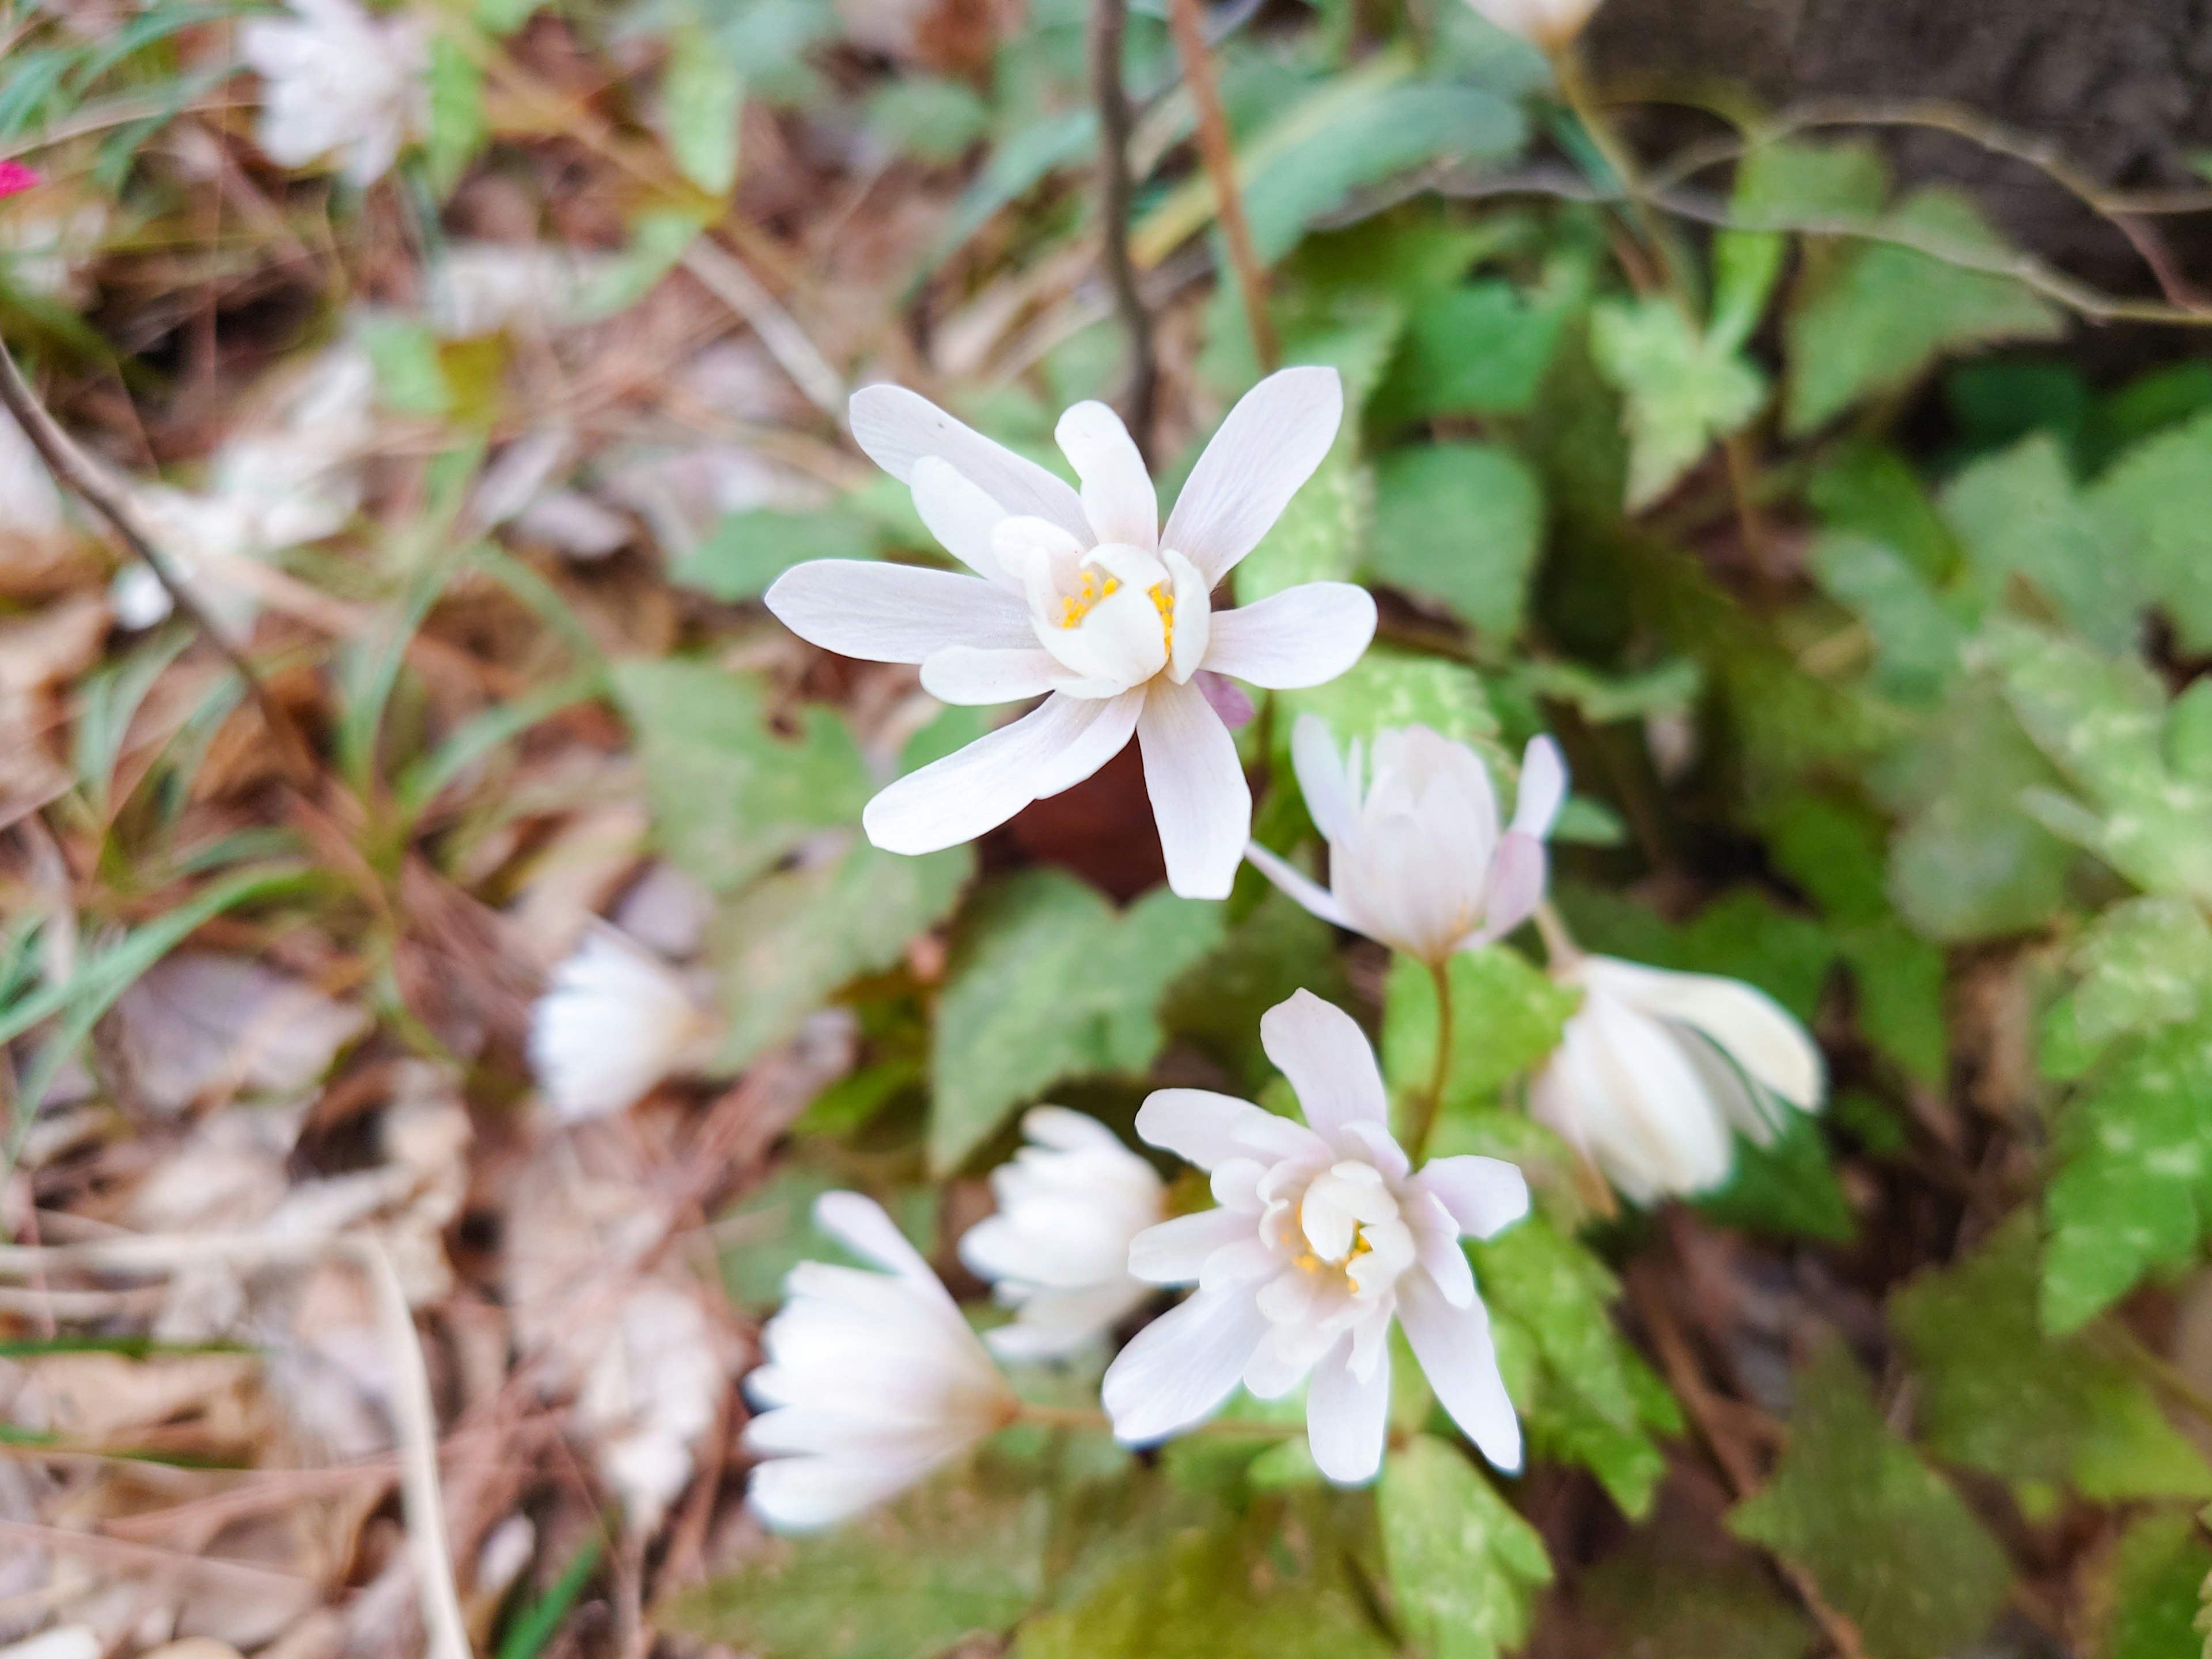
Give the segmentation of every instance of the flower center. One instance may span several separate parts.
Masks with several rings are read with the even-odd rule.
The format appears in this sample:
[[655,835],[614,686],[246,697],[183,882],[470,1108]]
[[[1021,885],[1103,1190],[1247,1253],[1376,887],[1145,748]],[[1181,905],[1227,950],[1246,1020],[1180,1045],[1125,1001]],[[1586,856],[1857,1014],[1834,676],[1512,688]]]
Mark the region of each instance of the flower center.
[[1063,629],[1075,629],[1097,605],[1120,590],[1121,585],[1118,578],[1092,567],[1082,569],[1079,587],[1074,595],[1063,597],[1058,626]]

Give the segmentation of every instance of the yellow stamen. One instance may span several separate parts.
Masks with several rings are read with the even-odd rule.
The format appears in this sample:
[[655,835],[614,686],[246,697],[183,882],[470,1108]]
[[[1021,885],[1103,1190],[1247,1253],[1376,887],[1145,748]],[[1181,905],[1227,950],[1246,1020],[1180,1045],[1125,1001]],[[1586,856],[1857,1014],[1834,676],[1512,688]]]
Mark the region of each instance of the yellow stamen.
[[1175,603],[1172,590],[1167,583],[1154,584],[1147,592],[1162,620],[1164,642],[1168,653],[1172,656]]
[[1059,625],[1062,629],[1072,629],[1079,626],[1092,608],[1119,590],[1121,584],[1118,579],[1109,574],[1102,577],[1097,569],[1086,568],[1082,572],[1080,586],[1076,595],[1064,598]]

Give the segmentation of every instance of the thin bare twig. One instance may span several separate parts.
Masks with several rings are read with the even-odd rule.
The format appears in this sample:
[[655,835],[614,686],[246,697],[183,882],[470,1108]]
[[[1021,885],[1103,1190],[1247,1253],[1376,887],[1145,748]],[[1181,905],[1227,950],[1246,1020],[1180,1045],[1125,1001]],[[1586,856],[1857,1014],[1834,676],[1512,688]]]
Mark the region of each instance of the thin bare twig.
[[213,621],[166,558],[140,530],[130,503],[59,426],[29,386],[3,341],[0,343],[0,399],[58,479],[99,514],[156,578],[178,613],[188,618],[237,674],[276,743],[283,749],[295,778],[313,777],[320,769],[307,743],[245,656]]
[[1139,453],[1149,462],[1158,380],[1151,314],[1143,300],[1130,248],[1130,216],[1133,188],[1128,161],[1132,116],[1122,76],[1127,0],[1093,0],[1089,28],[1090,66],[1100,130],[1100,179],[1099,207],[1105,265],[1124,336],[1127,361],[1123,415]]
[[1218,216],[1238,285],[1257,357],[1263,370],[1272,372],[1280,362],[1280,348],[1268,310],[1266,274],[1254,248],[1237,181],[1233,143],[1205,37],[1200,0],[1170,0],[1170,24],[1196,111],[1200,155],[1216,195]]
[[681,259],[684,268],[745,321],[804,395],[842,426],[847,419],[847,390],[843,379],[783,307],[736,257],[711,238],[703,236],[694,240]]

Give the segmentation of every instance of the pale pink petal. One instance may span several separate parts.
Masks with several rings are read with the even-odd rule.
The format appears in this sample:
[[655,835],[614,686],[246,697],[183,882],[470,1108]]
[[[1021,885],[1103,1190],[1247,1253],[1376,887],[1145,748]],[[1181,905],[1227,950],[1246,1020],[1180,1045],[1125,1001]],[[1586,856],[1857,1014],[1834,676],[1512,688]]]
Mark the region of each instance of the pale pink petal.
[[1264,1051],[1296,1091],[1309,1126],[1325,1139],[1334,1142],[1339,1131],[1358,1121],[1386,1125],[1389,1103],[1373,1049],[1355,1020],[1340,1008],[1302,988],[1261,1016],[1261,1034]]
[[1547,836],[1566,794],[1568,777],[1565,761],[1556,744],[1548,735],[1538,734],[1525,747],[1511,830],[1540,841]]
[[1434,1195],[1423,1194],[1417,1196],[1414,1203],[1424,1214],[1408,1218],[1414,1234],[1417,1264],[1434,1281],[1448,1303],[1455,1307],[1468,1306],[1477,1294],[1472,1270],[1460,1241],[1459,1229]]
[[1158,526],[1157,498],[1149,473],[1132,437],[1115,412],[1102,402],[1085,401],[1065,410],[1055,428],[1055,440],[1082,481],[1081,501],[1097,543],[1132,545],[1152,552],[1157,546]]
[[1253,1149],[1239,1136],[1239,1131],[1283,1121],[1254,1103],[1216,1092],[1190,1088],[1171,1088],[1153,1091],[1144,1102],[1135,1119],[1136,1133],[1147,1143],[1172,1152],[1200,1169],[1210,1170],[1233,1159],[1249,1159]]
[[1249,836],[1251,809],[1249,791],[1231,734],[1199,691],[1162,676],[1150,683],[1138,729],[1146,783],[1159,832],[1170,889],[1185,898],[1227,898]]
[[[954,753],[901,778],[873,798],[863,812],[863,825],[872,842],[886,851],[918,854],[969,841],[1001,823],[1041,795],[1044,782],[1096,746],[1088,743],[1097,727],[1128,717],[1121,699],[1088,701],[1055,695],[1030,713]],[[1114,752],[1109,750],[1090,766],[1093,770]],[[1127,739],[1124,726],[1114,749]]]
[[1352,925],[1333,895],[1279,855],[1254,841],[1247,846],[1245,857],[1279,888],[1311,914],[1338,927],[1349,928]]
[[1316,686],[1337,678],[1354,665],[1370,641],[1376,625],[1376,604],[1365,589],[1346,582],[1316,582],[1292,587],[1249,605],[1212,614],[1212,641],[1203,663],[1206,669],[1270,689],[1292,689]]
[[1327,454],[1342,418],[1341,383],[1334,368],[1306,367],[1282,370],[1263,380],[1233,408],[1193,469],[1163,532],[1161,544],[1183,552],[1216,585],[1258,543]]
[[1307,1412],[1309,1445],[1316,1465],[1328,1480],[1340,1486],[1357,1486],[1372,1480],[1380,1469],[1387,1432],[1391,1369],[1387,1347],[1365,1378],[1356,1376],[1350,1363],[1354,1340],[1347,1334],[1314,1369],[1309,1389]]
[[1460,948],[1490,943],[1509,935],[1528,920],[1544,896],[1548,878],[1548,850],[1544,842],[1514,828],[1500,836],[1492,860],[1484,903],[1483,922],[1460,944]]
[[1409,1273],[1400,1279],[1398,1316],[1410,1344],[1437,1400],[1492,1465],[1508,1474],[1517,1472],[1522,1462],[1522,1438],[1514,1407],[1500,1375],[1486,1312],[1479,1299],[1466,1308],[1453,1308],[1422,1273]]
[[1249,694],[1227,678],[1200,669],[1191,679],[1224,724],[1233,731],[1240,729],[1255,717],[1256,709]]
[[1030,515],[1050,520],[1089,544],[1089,526],[1075,489],[1045,469],[975,431],[907,388],[887,384],[867,386],[854,393],[850,404],[851,428],[856,442],[884,471],[910,484],[915,464],[933,455],[946,461],[1011,514]]
[[864,660],[920,664],[939,649],[956,645],[1001,649],[1034,647],[1036,640],[1026,607],[1009,592],[970,575],[889,562],[827,560],[799,564],[777,579],[763,598],[768,609],[797,635],[828,651]]
[[921,678],[923,689],[943,702],[957,705],[990,705],[1024,700],[1057,690],[1071,690],[1072,676],[1051,654],[1037,647],[984,650],[965,646],[947,647],[933,653],[922,664]]
[[1131,1242],[1127,1265],[1130,1274],[1148,1283],[1167,1285],[1197,1282],[1208,1257],[1216,1251],[1253,1237],[1255,1223],[1252,1214],[1217,1208],[1172,1218],[1140,1231]]
[[1474,1155],[1462,1155],[1431,1160],[1413,1178],[1413,1184],[1437,1198],[1462,1231],[1476,1238],[1488,1239],[1528,1214],[1530,1194],[1522,1170],[1502,1159]]
[[1111,1364],[1101,1383],[1101,1398],[1118,1439],[1136,1444],[1154,1441],[1200,1420],[1218,1407],[1234,1388],[1269,1327],[1250,1285],[1241,1285],[1217,1291],[1201,1291],[1138,1333]]
[[947,462],[935,456],[925,456],[915,464],[910,480],[915,507],[921,519],[942,546],[967,566],[995,584],[1019,592],[1020,585],[1006,570],[994,547],[994,532],[1010,515],[993,497]]
[[957,1315],[957,1306],[940,1280],[878,1203],[861,1194],[846,1190],[822,1193],[813,1206],[814,1218],[826,1233],[925,1294],[929,1299]]
[[1358,1153],[1393,1182],[1404,1178],[1410,1170],[1410,1160],[1392,1135],[1386,1123],[1369,1119],[1356,1119],[1344,1125],[1344,1137],[1362,1150]]

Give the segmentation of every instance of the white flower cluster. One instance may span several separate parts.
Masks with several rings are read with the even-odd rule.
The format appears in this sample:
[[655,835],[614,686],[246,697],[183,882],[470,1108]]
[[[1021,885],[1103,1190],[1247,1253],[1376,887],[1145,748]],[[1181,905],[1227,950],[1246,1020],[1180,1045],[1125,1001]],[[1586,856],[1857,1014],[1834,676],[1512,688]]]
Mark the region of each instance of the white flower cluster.
[[[1291,734],[1294,770],[1329,858],[1327,885],[1249,840],[1250,799],[1232,740],[1197,675],[1209,671],[1272,689],[1320,684],[1355,662],[1376,624],[1372,600],[1348,584],[1314,583],[1243,608],[1215,610],[1213,589],[1265,532],[1334,441],[1342,399],[1333,371],[1293,368],[1267,378],[1231,412],[1162,526],[1153,486],[1119,420],[1095,403],[1070,410],[1057,428],[1080,491],[901,389],[875,386],[854,398],[852,424],[862,447],[913,489],[919,514],[969,574],[886,563],[811,562],[785,574],[767,602],[802,637],[843,654],[919,665],[923,686],[950,702],[1043,701],[1032,712],[878,794],[863,821],[878,846],[916,853],[970,839],[1093,772],[1135,736],[1176,892],[1224,896],[1245,857],[1310,911],[1436,968],[1540,920],[1556,979],[1581,994],[1559,1048],[1530,1080],[1528,1106],[1634,1202],[1711,1189],[1731,1170],[1734,1131],[1765,1139],[1789,1109],[1817,1109],[1826,1088],[1820,1052],[1790,1015],[1748,985],[1581,954],[1545,909],[1549,834],[1569,787],[1558,747],[1540,735],[1524,750],[1509,819],[1475,750],[1417,725],[1342,746],[1322,721],[1302,718]],[[1206,1172],[1213,1206],[1170,1216],[1161,1175],[1103,1123],[1055,1106],[1024,1116],[1025,1146],[991,1177],[998,1212],[961,1238],[958,1255],[1012,1315],[981,1336],[921,1255],[871,1200],[843,1192],[818,1201],[821,1227],[882,1272],[808,1261],[794,1272],[750,1381],[753,1508],[779,1529],[830,1525],[898,1492],[1029,1412],[999,1365],[1102,1355],[1125,1334],[1100,1382],[1103,1419],[1122,1442],[1142,1445],[1194,1428],[1240,1388],[1265,1401],[1303,1391],[1309,1449],[1322,1474],[1342,1485],[1375,1478],[1387,1443],[1394,1325],[1444,1409],[1498,1468],[1518,1469],[1522,1443],[1464,1239],[1488,1239],[1527,1213],[1530,1192],[1514,1164],[1472,1155],[1429,1159],[1395,1136],[1376,1054],[1350,1015],[1304,990],[1262,1017],[1262,1048],[1297,1096],[1301,1119],[1197,1088],[1158,1090],[1135,1115],[1136,1136]],[[597,933],[558,974],[533,1025],[532,1054],[553,1109],[563,1118],[620,1110],[702,1051],[706,1026],[688,983],[635,945]],[[1194,1290],[1147,1322],[1163,1286]]]

